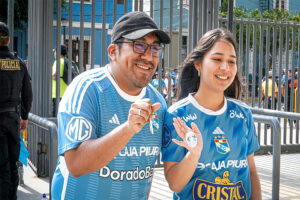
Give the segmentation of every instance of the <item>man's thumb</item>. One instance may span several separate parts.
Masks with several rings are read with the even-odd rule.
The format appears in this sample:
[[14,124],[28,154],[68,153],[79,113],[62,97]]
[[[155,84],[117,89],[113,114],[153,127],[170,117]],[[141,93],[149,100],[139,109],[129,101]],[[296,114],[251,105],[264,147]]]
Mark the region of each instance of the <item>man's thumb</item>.
[[156,103],[151,106],[152,110],[152,112],[154,112],[158,110],[160,108],[161,104],[160,103]]

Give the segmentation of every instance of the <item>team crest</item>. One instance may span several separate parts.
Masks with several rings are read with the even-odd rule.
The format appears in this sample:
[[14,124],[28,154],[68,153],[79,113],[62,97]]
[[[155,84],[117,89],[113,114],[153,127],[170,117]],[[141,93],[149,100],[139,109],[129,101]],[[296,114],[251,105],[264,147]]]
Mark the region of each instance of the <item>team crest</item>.
[[220,154],[225,154],[229,152],[230,151],[230,147],[228,143],[227,139],[224,138],[224,136],[220,137],[222,136],[217,136],[214,141],[215,141],[217,152],[222,153]]
[[152,127],[155,132],[157,132],[159,128],[159,121],[158,116],[156,112],[153,113]]

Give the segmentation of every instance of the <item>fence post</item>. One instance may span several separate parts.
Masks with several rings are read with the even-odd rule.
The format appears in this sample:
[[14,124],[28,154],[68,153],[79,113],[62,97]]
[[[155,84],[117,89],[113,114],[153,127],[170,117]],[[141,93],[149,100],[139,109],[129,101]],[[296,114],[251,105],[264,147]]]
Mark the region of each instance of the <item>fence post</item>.
[[273,161],[272,180],[272,199],[279,199],[279,195],[280,177],[280,164],[281,144],[281,129],[280,124],[277,118],[275,117],[266,116],[258,115],[254,114],[253,117],[255,121],[259,122],[263,122],[271,125],[273,129],[275,134],[273,134],[274,139],[273,150]]

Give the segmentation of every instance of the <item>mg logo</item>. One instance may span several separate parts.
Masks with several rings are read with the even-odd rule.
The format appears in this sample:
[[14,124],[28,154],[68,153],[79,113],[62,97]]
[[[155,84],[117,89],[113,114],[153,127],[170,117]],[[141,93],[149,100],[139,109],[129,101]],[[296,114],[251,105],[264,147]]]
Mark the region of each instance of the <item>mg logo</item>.
[[69,140],[74,141],[81,141],[89,139],[91,137],[92,127],[90,122],[84,118],[82,117],[72,117],[70,121],[67,125],[66,135]]

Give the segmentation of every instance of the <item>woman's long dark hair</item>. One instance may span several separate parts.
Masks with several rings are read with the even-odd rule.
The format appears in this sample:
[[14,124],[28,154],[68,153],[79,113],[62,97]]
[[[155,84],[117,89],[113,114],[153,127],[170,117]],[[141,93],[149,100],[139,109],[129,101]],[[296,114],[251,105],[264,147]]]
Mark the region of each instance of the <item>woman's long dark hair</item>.
[[[177,96],[179,100],[188,96],[188,94],[193,92],[197,92],[200,82],[200,78],[196,69],[194,65],[194,61],[198,60],[202,62],[204,56],[213,46],[219,39],[224,39],[230,42],[234,47],[236,54],[237,54],[236,42],[232,34],[228,31],[224,29],[216,29],[209,31],[203,35],[193,50],[186,58],[182,66],[179,78]],[[233,82],[224,92],[225,96],[234,98],[238,99],[240,95],[241,91],[241,84],[239,76],[237,72]]]

